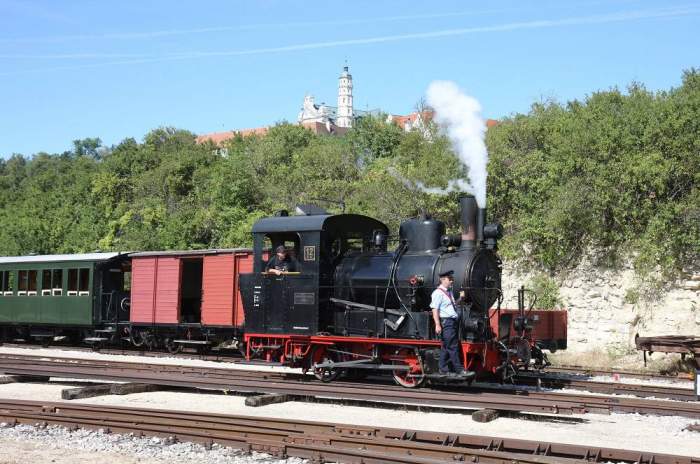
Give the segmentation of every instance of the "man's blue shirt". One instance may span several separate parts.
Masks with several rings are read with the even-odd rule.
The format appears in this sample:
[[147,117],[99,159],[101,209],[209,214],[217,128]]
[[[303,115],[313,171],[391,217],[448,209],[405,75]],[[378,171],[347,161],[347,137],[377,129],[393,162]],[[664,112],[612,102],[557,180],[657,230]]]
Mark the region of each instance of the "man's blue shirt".
[[451,289],[445,289],[439,286],[432,294],[430,307],[434,309],[438,309],[439,316],[441,319],[446,318],[457,318],[458,315]]

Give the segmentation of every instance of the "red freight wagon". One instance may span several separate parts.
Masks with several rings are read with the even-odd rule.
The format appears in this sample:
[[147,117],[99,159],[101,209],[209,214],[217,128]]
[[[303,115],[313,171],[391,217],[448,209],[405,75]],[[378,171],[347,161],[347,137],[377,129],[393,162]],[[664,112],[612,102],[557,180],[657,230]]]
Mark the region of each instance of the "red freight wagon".
[[216,249],[214,250],[144,252],[132,254],[132,284],[130,318],[130,336],[135,345],[147,343],[153,345],[165,344],[167,348],[177,349],[186,344],[203,345],[223,344],[236,348],[244,322],[244,315],[239,287],[239,273],[252,273],[253,265],[252,249]]
[[[532,331],[531,334],[532,339],[536,341],[542,349],[547,349],[553,352],[559,349],[567,349],[567,310],[525,310],[526,317],[531,320]],[[503,327],[499,331],[498,321],[509,321],[510,325],[510,329],[509,334],[514,335],[519,333],[515,326],[518,313],[518,309],[501,309],[500,311],[502,316],[513,315],[509,318],[505,317],[498,318],[495,314],[498,310],[493,308],[490,312],[491,327],[494,333],[503,333]]]

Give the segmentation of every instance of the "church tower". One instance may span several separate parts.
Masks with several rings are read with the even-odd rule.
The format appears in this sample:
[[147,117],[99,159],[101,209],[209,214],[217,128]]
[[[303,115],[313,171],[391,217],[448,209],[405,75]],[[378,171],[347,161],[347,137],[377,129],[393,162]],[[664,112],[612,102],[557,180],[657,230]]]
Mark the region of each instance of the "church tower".
[[352,91],[353,87],[352,78],[348,66],[345,66],[339,78],[338,97],[336,125],[339,127],[350,128],[353,124],[353,98]]

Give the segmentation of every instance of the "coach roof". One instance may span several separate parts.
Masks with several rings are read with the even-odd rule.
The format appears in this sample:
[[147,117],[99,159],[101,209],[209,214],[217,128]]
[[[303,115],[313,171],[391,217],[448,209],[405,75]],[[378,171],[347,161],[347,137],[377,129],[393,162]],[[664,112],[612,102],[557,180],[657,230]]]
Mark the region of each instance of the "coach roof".
[[60,262],[79,261],[106,261],[119,256],[125,256],[129,253],[113,252],[107,252],[105,253],[64,254],[46,255],[10,256],[8,257],[0,257],[0,264],[27,263]]

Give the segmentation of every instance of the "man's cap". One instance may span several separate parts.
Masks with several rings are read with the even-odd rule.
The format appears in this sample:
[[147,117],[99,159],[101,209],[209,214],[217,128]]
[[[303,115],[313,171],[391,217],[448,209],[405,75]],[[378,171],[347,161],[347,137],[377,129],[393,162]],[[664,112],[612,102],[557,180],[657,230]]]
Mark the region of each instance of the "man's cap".
[[449,270],[439,274],[440,279],[441,278],[446,277],[454,278],[454,272],[453,270]]
[[284,245],[281,245],[276,248],[276,253],[282,253],[286,252],[286,249]]

